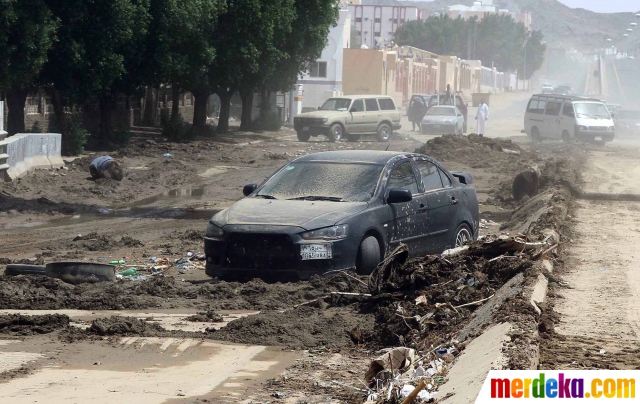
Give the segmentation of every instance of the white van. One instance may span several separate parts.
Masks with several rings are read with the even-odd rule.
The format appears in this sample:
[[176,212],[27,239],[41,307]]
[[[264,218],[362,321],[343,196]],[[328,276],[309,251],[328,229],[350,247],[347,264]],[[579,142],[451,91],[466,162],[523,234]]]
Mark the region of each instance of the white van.
[[525,132],[530,136],[534,142],[539,142],[545,139],[561,139],[567,142],[574,139],[590,142],[611,142],[615,136],[615,128],[612,116],[606,106],[599,100],[583,97],[546,94],[533,95],[529,102],[525,116]]

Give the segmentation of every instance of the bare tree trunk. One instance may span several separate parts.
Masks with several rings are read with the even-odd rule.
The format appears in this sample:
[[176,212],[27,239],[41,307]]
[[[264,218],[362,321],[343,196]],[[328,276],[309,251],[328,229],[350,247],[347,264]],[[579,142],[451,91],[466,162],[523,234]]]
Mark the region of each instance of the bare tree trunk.
[[100,111],[100,135],[101,139],[106,140],[110,140],[113,134],[112,115],[112,101],[111,97],[105,96],[100,97],[99,103]]
[[208,92],[204,91],[193,91],[194,101],[194,110],[193,125],[193,129],[197,131],[197,130],[206,128],[207,120],[207,104],[209,96]]
[[240,94],[242,101],[242,106],[241,121],[240,130],[245,131],[251,130],[252,116],[254,94],[253,89],[249,91],[241,92]]
[[157,101],[156,96],[157,92],[153,87],[149,86],[146,89],[144,108],[143,121],[145,125],[151,126],[155,126],[156,122],[157,108]]
[[9,136],[15,135],[17,133],[25,133],[25,112],[24,112],[28,91],[19,87],[13,87],[6,93],[6,98],[8,110],[7,129]]
[[180,85],[176,82],[172,82],[172,107],[171,118],[172,122],[176,122],[178,118],[180,113],[179,111],[181,91],[180,90]]
[[216,129],[216,133],[221,134],[227,133],[229,129],[230,108],[230,104],[234,89],[227,89],[216,92],[220,99],[220,109],[219,116],[218,125]]
[[61,134],[61,150],[63,154],[67,155],[69,154],[68,141],[68,137],[69,133],[64,111],[64,102],[62,96],[58,90],[52,89],[48,91],[48,92],[51,97],[54,113],[58,125],[58,129]]

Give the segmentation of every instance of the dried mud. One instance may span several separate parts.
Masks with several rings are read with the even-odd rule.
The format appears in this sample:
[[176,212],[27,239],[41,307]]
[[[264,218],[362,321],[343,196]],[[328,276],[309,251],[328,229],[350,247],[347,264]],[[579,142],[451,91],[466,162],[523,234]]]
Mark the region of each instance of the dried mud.
[[58,314],[44,315],[28,316],[17,314],[4,314],[0,316],[0,335],[23,336],[45,334],[69,328],[70,320],[68,316]]

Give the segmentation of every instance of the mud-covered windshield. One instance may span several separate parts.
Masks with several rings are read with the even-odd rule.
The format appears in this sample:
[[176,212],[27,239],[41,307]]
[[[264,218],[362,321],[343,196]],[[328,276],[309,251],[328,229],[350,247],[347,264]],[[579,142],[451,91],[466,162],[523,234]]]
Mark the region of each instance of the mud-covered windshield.
[[443,107],[433,106],[427,113],[427,115],[434,116],[456,116],[455,110],[453,108]]
[[574,103],[575,110],[577,118],[602,119],[612,119],[608,110],[603,104],[597,103]]
[[362,202],[367,201],[373,197],[383,168],[383,165],[351,163],[303,162],[290,164],[280,171],[265,184],[256,196],[274,199],[296,199],[325,200],[339,202]]
[[329,98],[320,108],[320,110],[326,110],[347,111],[351,103],[351,99],[337,98]]

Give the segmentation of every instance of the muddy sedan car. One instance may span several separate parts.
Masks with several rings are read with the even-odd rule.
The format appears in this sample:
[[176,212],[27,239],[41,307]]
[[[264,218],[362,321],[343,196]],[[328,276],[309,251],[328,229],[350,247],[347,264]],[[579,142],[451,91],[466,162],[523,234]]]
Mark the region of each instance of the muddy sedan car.
[[421,132],[424,134],[440,135],[445,134],[463,134],[464,130],[465,122],[464,116],[458,108],[454,106],[448,106],[443,105],[431,107],[421,121]]
[[479,215],[478,203],[471,176],[465,173],[452,173],[426,155],[379,151],[335,151],[311,154],[297,159],[284,166],[259,186],[252,184],[244,187],[245,198],[210,219],[205,238],[206,274],[224,279],[257,277],[268,278],[290,275],[302,279],[331,270],[355,269],[362,274],[371,273],[385,256],[401,243],[408,245],[411,256],[435,254],[477,238]]

